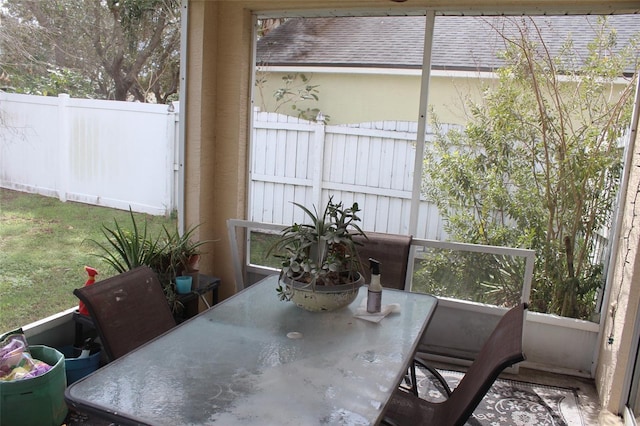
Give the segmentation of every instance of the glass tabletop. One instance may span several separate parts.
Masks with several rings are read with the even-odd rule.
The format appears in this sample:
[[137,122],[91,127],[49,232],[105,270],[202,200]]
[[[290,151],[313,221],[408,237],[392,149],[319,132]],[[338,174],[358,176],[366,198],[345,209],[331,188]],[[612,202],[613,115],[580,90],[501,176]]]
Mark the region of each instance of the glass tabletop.
[[122,424],[133,423],[160,425],[218,424],[223,425],[303,425],[326,424],[362,425],[374,424],[381,418],[386,403],[403,376],[436,305],[436,299],[431,296],[387,289],[383,291],[383,304],[399,303],[401,312],[390,314],[378,323],[355,318],[354,314],[366,297],[366,287],[361,288],[357,299],[350,306],[333,312],[312,313],[278,300],[276,292],[277,276],[271,276],[259,282],[68,387],[64,397],[75,407],[116,419]]

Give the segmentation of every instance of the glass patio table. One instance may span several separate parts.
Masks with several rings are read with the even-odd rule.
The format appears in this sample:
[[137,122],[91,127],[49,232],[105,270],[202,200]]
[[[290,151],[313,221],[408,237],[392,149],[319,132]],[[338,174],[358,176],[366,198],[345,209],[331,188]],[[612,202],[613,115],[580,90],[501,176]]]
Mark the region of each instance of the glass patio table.
[[386,403],[406,372],[421,337],[436,307],[437,300],[432,296],[388,289],[383,290],[383,304],[399,303],[401,312],[389,314],[377,324],[353,316],[367,295],[366,285],[360,289],[357,299],[350,306],[336,311],[319,313],[308,312],[290,303],[279,302],[276,292],[278,276],[270,276],[253,285],[71,385],[65,392],[65,399],[73,408],[123,424],[182,425],[361,425],[376,424],[382,419]]

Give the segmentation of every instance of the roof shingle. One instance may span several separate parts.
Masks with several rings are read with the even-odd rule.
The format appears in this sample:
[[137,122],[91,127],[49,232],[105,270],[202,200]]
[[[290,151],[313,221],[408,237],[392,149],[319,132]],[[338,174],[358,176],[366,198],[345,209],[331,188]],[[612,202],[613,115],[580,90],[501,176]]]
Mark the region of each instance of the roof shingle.
[[[399,68],[421,68],[425,22],[425,18],[421,16],[395,16],[391,17],[358,17],[296,18],[290,19],[258,41],[257,50],[258,62],[274,66],[285,65]],[[435,24],[431,66],[435,69],[464,70],[491,70],[503,65],[497,54],[506,44],[495,29],[500,29],[503,34],[512,35],[516,29],[515,22],[532,19],[554,57],[570,35],[580,56],[586,54],[588,45],[598,28],[598,16],[478,17],[451,16],[437,16]],[[640,33],[640,15],[613,15],[607,17],[608,25],[616,30],[618,38],[618,48],[626,45],[634,34]],[[529,23],[529,30],[534,32],[534,27]]]

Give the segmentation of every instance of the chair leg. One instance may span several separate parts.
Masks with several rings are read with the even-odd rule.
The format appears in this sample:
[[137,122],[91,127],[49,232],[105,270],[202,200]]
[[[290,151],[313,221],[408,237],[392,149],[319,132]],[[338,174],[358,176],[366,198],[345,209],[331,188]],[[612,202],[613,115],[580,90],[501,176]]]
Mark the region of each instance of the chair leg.
[[[451,396],[452,392],[448,384],[444,378],[435,368],[416,358],[412,364],[413,370],[414,382],[415,384],[415,365],[417,364],[421,367],[427,370],[440,382],[443,387],[446,394],[447,398]],[[417,383],[415,387],[416,389],[416,397],[417,395]]]
[[414,396],[418,397],[418,388],[416,374],[416,369],[415,364],[416,366],[415,359],[411,364],[410,370],[411,378],[411,391],[414,395]]
[[416,375],[415,364],[412,362],[407,372],[404,376],[403,380],[406,387],[405,389],[409,391],[417,397],[418,395],[417,382]]
[[451,396],[452,391],[448,384],[446,380],[437,370],[437,369],[427,364],[423,361],[417,358],[415,358],[411,364],[407,375],[405,375],[404,380],[408,386],[410,391],[414,396],[419,397],[416,373],[416,365],[417,365],[426,370],[438,380],[442,386],[447,398]]

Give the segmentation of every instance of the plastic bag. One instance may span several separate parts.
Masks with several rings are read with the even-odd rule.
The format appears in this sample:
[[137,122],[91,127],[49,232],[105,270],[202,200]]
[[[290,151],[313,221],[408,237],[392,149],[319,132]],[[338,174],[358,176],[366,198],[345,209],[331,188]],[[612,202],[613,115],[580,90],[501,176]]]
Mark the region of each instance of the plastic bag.
[[8,381],[26,379],[41,375],[49,371],[52,367],[44,362],[33,358],[30,353],[26,339],[21,329],[8,333],[0,337],[0,381]]

